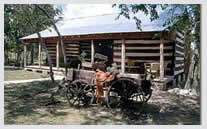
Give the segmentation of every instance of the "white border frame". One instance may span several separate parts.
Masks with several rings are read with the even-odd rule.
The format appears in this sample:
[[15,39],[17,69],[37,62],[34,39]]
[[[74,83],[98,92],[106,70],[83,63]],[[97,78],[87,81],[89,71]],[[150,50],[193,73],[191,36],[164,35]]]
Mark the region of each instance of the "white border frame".
[[153,4],[201,4],[201,59],[201,93],[201,125],[168,125],[154,125],[150,126],[140,125],[131,125],[130,128],[158,128],[156,129],[164,128],[166,129],[179,127],[188,129],[197,128],[207,128],[207,101],[204,99],[207,98],[207,86],[204,85],[207,84],[207,79],[204,78],[207,77],[207,62],[206,58],[207,54],[207,51],[203,49],[207,48],[207,25],[204,23],[207,23],[207,1],[205,0],[151,0],[100,0],[102,1],[93,0],[43,0],[0,0],[0,53],[0,106],[0,129],[4,128],[8,129],[13,128],[26,128],[30,129],[43,128],[48,128],[48,127],[52,129],[63,128],[91,128],[97,128],[95,129],[102,128],[127,128],[130,126],[115,126],[117,125],[107,126],[94,125],[88,126],[83,126],[61,125],[33,125],[29,126],[27,125],[21,126],[17,125],[19,126],[4,125],[4,37],[3,39],[4,33],[4,12],[3,10],[4,6],[3,4],[53,4],[65,4],[72,3],[83,4],[87,3],[91,4],[95,3],[99,4],[108,3],[128,3]]

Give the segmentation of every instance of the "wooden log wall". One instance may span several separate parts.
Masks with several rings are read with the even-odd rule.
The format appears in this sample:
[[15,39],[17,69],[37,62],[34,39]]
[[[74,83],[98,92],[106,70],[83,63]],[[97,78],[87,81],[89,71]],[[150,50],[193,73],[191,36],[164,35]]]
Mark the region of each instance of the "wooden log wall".
[[[160,40],[158,39],[154,40],[151,39],[147,40],[125,40],[126,54],[126,58],[134,60],[136,63],[140,63],[141,64],[149,62],[159,62],[160,60]],[[168,64],[168,66],[166,74],[168,75],[172,75],[173,73],[173,41],[165,40],[164,41],[164,59]],[[113,57],[114,62],[118,64],[118,67],[121,63],[121,40],[114,40],[114,59]],[[127,62],[127,61],[128,60],[124,61]],[[127,63],[126,66],[127,68]]]
[[174,51],[175,55],[174,59],[175,57],[174,61],[175,59],[175,64],[174,75],[176,76],[183,73],[184,71],[184,34],[180,32],[176,32],[175,43],[175,49]]
[[80,55],[80,45],[78,41],[74,41],[66,40],[64,41],[65,45],[65,48],[67,60],[68,60],[73,57],[76,57]]
[[[64,41],[65,45],[65,48],[67,60],[68,60],[72,57],[75,57],[79,55],[80,53],[80,46],[78,41],[70,41],[66,40]],[[48,51],[48,54],[51,56],[52,62],[53,65],[56,66],[56,56],[57,48],[56,50],[57,42],[53,41],[49,41],[51,42],[46,42],[46,46]],[[59,57],[63,57],[62,53],[61,46],[59,48],[60,53]],[[60,45],[62,44],[58,44]]]
[[49,56],[50,55],[52,62],[53,66],[56,66],[56,48],[57,42],[46,42],[46,46],[48,51]]

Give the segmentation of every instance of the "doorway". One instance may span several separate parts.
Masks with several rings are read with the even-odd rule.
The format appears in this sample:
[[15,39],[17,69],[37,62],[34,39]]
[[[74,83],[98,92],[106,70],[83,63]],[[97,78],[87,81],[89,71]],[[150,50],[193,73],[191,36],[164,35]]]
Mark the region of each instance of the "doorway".
[[111,65],[113,62],[113,40],[94,40],[95,55],[97,53],[99,53],[103,55],[108,57],[108,61],[106,63],[107,66],[111,66]]

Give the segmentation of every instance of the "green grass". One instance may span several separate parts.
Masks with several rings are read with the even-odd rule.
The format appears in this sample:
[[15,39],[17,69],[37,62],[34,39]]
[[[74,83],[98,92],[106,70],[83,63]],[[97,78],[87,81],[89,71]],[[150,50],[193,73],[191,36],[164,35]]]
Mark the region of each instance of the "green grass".
[[23,80],[36,79],[49,77],[47,75],[43,75],[42,73],[31,72],[23,70],[13,70],[9,69],[11,70],[5,70],[4,73],[4,81],[20,80]]

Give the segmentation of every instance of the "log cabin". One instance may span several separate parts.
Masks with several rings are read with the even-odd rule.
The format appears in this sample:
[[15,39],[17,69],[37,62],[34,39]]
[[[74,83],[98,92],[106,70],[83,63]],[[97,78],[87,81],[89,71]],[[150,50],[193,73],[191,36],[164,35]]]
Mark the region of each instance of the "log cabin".
[[[86,53],[86,60],[89,62],[94,63],[94,54],[99,53],[108,57],[108,66],[115,62],[120,69],[121,73],[138,74],[144,74],[145,69],[144,65],[146,64],[155,63],[159,64],[159,78],[157,81],[159,82],[165,78],[172,80],[170,81],[184,79],[184,39],[185,39],[183,31],[173,31],[170,29],[162,26],[160,22],[162,22],[162,18],[160,18],[154,22],[148,21],[142,22],[142,30],[138,30],[136,24],[134,20],[125,20],[124,22],[120,19],[116,21],[114,15],[103,15],[90,18],[86,20],[90,20],[107,18],[110,22],[106,24],[102,23],[98,23],[84,26],[71,26],[67,28],[60,28],[60,32],[63,37],[64,41],[67,60],[78,57],[82,52]],[[41,65],[41,53],[42,47],[41,43],[36,34],[34,34],[21,38],[24,44],[24,65],[25,69],[39,70],[42,71],[47,70],[50,68]],[[61,46],[59,38],[54,30],[51,31],[45,30],[40,33],[43,38],[47,48],[49,55],[51,56],[54,69],[58,74],[58,71],[63,70],[60,64],[60,60],[63,55],[61,50]],[[39,66],[28,66],[26,58],[27,52],[27,46],[31,44],[31,43],[35,43],[39,44]],[[77,19],[72,22],[80,21],[85,21],[82,19]]]

